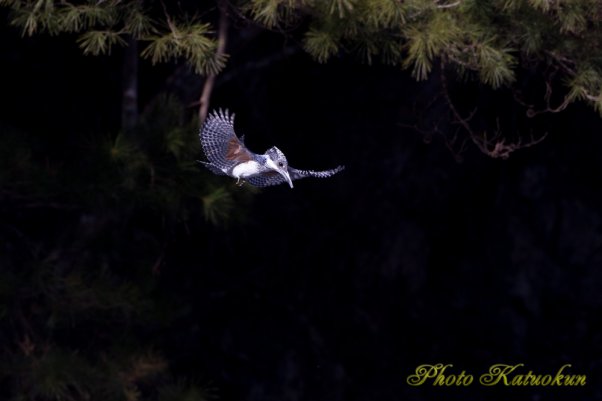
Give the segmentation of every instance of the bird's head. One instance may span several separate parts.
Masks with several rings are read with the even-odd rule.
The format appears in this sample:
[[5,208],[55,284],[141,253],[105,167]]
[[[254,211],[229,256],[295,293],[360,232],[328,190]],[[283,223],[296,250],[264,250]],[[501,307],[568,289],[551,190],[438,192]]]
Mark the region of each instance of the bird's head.
[[288,169],[288,163],[286,158],[284,154],[276,147],[271,147],[265,154],[267,157],[266,166],[283,176],[289,184],[292,189],[293,186]]

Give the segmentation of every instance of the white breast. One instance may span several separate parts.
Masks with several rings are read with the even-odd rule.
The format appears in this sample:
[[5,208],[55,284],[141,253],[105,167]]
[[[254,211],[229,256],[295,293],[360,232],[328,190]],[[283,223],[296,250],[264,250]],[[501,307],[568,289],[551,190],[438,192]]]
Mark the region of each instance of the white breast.
[[258,174],[260,165],[255,160],[251,160],[246,162],[241,163],[232,169],[232,176],[235,178],[244,178]]

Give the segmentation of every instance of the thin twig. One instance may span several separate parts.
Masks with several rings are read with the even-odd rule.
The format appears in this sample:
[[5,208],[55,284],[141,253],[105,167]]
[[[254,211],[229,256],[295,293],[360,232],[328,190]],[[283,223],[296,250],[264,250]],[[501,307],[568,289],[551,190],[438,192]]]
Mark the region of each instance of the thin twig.
[[[524,143],[520,137],[516,142],[506,143],[506,138],[504,138],[500,125],[499,119],[496,120],[497,127],[493,137],[488,138],[486,131],[481,135],[477,135],[471,127],[469,122],[476,113],[476,109],[467,117],[462,117],[452,101],[448,89],[447,82],[444,71],[444,61],[441,64],[441,81],[443,89],[443,94],[447,102],[450,109],[456,120],[455,122],[461,125],[467,132],[473,143],[485,154],[493,158],[507,159],[513,151],[533,146],[540,143],[547,137],[548,133],[544,133],[540,138],[535,138],[531,133],[529,142]],[[456,141],[456,136],[453,137],[452,143]],[[463,142],[462,148],[465,146]]]
[[452,113],[456,119],[456,122],[461,124],[472,137],[473,135],[473,131],[468,122],[474,115],[476,111],[476,109],[466,118],[462,117],[452,101],[449,94],[447,82],[447,79],[445,75],[445,65],[442,60],[441,65],[440,74],[444,97]]
[[555,76],[558,71],[558,67],[555,67],[552,72],[548,73],[546,72],[546,79],[545,83],[546,87],[545,93],[543,97],[546,105],[543,109],[536,109],[535,105],[529,103],[520,97],[519,91],[513,91],[513,98],[521,105],[527,109],[526,117],[532,118],[540,114],[549,113],[558,113],[565,110],[572,101],[572,99],[567,95],[565,95],[561,103],[555,107],[551,105],[551,100],[553,92],[552,82]]

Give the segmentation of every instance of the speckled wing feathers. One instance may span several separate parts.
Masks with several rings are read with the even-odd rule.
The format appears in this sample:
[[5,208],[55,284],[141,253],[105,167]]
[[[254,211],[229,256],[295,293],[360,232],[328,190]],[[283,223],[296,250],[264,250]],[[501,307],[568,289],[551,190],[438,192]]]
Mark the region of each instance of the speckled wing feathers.
[[[259,187],[263,187],[282,184],[286,182],[285,178],[281,175],[275,172],[270,172],[247,178],[246,181],[250,184]],[[288,169],[292,181],[308,177],[327,178],[343,170],[345,166],[339,166],[334,169],[322,171],[300,170],[290,167]]]
[[[201,161],[209,170],[216,174],[232,176],[232,171],[237,165],[252,160],[257,160],[261,156],[255,155],[245,147],[243,137],[239,139],[236,135],[234,129],[234,115],[225,110],[220,110],[211,113],[207,118],[200,132],[200,137],[202,148],[208,161]],[[277,172],[272,170],[244,178],[247,183],[258,187],[263,187],[287,183],[286,179]],[[300,170],[289,167],[288,170],[291,180],[296,180],[308,177],[327,178],[343,170],[343,165],[334,169],[322,171]]]
[[201,145],[209,163],[204,163],[207,168],[214,172],[218,171],[227,172],[238,164],[252,159],[252,154],[237,137],[234,131],[234,114],[230,115],[228,111],[218,110],[210,114],[207,118],[201,130],[200,135]]

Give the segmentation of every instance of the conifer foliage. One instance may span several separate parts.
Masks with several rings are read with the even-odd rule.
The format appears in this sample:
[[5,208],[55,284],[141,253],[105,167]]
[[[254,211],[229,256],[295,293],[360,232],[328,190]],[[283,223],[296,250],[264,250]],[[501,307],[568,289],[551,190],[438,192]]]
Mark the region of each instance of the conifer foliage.
[[528,64],[539,63],[552,66],[554,70],[559,72],[567,88],[566,103],[580,98],[590,103],[601,112],[601,87],[599,81],[602,66],[598,51],[601,38],[602,4],[594,0],[485,0],[350,0],[300,1],[254,0],[245,5],[258,22],[272,28],[292,26],[301,18],[309,20],[309,27],[303,34],[304,47],[318,62],[325,62],[343,52],[355,53],[363,61],[371,63],[376,60],[409,68],[417,80],[427,79],[437,63],[441,62],[463,74],[468,73],[483,83],[494,88],[511,85],[515,81],[518,70]]
[[71,2],[48,0],[34,1],[2,0],[0,4],[12,8],[12,24],[21,28],[24,36],[44,32],[54,35],[62,33],[79,33],[78,43],[84,53],[93,55],[108,54],[115,45],[122,46],[127,44],[126,37],[130,36],[146,44],[141,53],[142,57],[149,59],[154,63],[183,58],[200,74],[215,73],[223,67],[226,58],[217,54],[215,41],[210,35],[210,25],[187,15],[170,15],[163,4],[163,12],[160,8],[162,3],[153,2],[109,0],[105,1],[89,1]]
[[[0,398],[16,400],[209,400],[211,393],[193,378],[176,376],[152,337],[173,323],[171,311],[183,310],[183,306],[162,294],[155,277],[162,268],[173,231],[186,230],[191,220],[208,230],[243,218],[245,206],[254,194],[247,187],[239,188],[199,168],[198,120],[187,118],[186,108],[171,96],[158,95],[130,130],[80,140],[81,156],[57,164],[35,155],[34,139],[22,132],[4,130],[0,135],[0,310]],[[85,55],[109,54],[117,46],[126,46],[133,40],[139,44],[139,56],[153,63],[186,62],[196,74],[215,76],[227,65],[228,57],[220,50],[215,10],[219,7],[236,23],[229,27],[252,24],[290,36],[320,64],[351,53],[366,64],[383,63],[407,69],[416,80],[430,80],[436,70],[495,89],[514,89],[524,71],[539,71],[547,89],[540,99],[521,100],[532,115],[544,112],[561,112],[574,101],[585,101],[602,115],[602,2],[595,0],[250,0],[209,2],[137,0],[0,0],[0,6],[10,10],[9,22],[25,36],[71,34]],[[472,137],[482,151],[494,157],[504,157],[521,145],[498,142],[493,147]],[[449,101],[458,121],[471,128]],[[35,224],[43,214],[46,224],[42,230]]]
[[[300,35],[304,49],[319,62],[325,62],[342,53],[352,53],[368,64],[379,61],[408,68],[417,80],[426,80],[439,62],[494,88],[511,85],[516,79],[519,69],[527,64],[540,63],[551,67],[555,78],[565,83],[566,93],[558,108],[563,109],[574,100],[585,100],[602,114],[602,67],[598,50],[601,36],[602,4],[594,0],[282,0],[245,0],[237,2],[225,2],[232,18],[253,19],[256,23],[269,29],[278,29]],[[115,46],[124,46],[128,35],[143,43],[141,56],[155,62],[184,59],[200,74],[218,73],[224,66],[228,56],[217,52],[216,27],[189,12],[168,10],[163,2],[106,0],[98,1],[15,0],[0,0],[0,4],[12,10],[11,23],[21,29],[24,34],[74,32],[80,34],[77,40],[84,53],[96,55],[108,53]]]
[[173,376],[169,360],[160,352],[161,333],[168,328],[183,305],[170,296],[163,295],[158,282],[174,232],[192,225],[222,226],[240,218],[251,193],[200,168],[195,161],[198,155],[197,120],[187,121],[183,116],[184,107],[172,97],[163,95],[155,99],[132,132],[94,138],[84,136],[79,143],[72,144],[73,158],[43,163],[33,151],[35,138],[22,132],[3,132],[0,136],[0,341],[0,398],[11,400],[185,400],[205,401],[212,398],[210,386],[191,377]]

